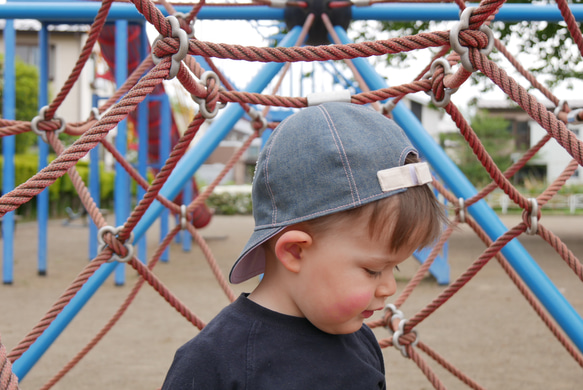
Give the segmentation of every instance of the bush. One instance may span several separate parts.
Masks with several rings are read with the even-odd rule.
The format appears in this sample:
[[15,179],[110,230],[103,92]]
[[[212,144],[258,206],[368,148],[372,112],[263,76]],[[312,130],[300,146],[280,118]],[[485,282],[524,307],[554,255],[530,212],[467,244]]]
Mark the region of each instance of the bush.
[[216,215],[234,215],[238,214],[247,215],[252,213],[251,193],[230,193],[226,192],[224,193],[215,193],[210,195],[206,202],[208,207],[214,210]]
[[[49,193],[50,213],[53,217],[63,215],[64,210],[68,205],[74,209],[80,207],[80,202],[79,197],[69,176],[65,174],[54,182],[48,189]],[[38,155],[34,154],[21,154],[14,157],[15,171],[15,186],[22,184],[38,172]],[[101,180],[100,184],[101,208],[113,204],[114,172],[105,172],[101,166]],[[17,214],[32,218],[36,215],[36,202],[32,201],[22,206],[17,210]],[[76,164],[75,168],[86,185],[88,185],[89,173],[89,167],[87,162],[81,161]],[[0,183],[2,182],[3,168],[3,159],[0,155]],[[51,161],[57,156],[52,155],[48,160]]]

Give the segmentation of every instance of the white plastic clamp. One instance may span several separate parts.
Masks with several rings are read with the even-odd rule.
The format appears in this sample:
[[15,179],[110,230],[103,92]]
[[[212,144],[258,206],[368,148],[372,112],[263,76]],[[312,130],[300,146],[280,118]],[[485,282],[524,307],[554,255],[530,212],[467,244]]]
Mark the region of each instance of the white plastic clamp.
[[[186,34],[189,39],[194,37],[194,27],[195,19],[194,19],[189,22],[190,29],[191,27],[191,32]],[[178,18],[182,19],[186,21],[186,19],[187,15],[185,13],[181,12],[175,12],[174,15],[177,19]]]
[[[221,103],[217,103],[214,110],[211,112],[207,109],[206,104],[206,100],[198,97],[194,95],[191,95],[192,99],[199,105],[199,111],[204,118],[208,119],[212,119],[217,115],[219,110],[223,108],[226,104]],[[220,80],[218,76],[215,72],[209,71],[205,71],[201,76],[199,83],[206,88],[207,84],[208,78],[213,78],[217,84],[220,85]],[[223,87],[219,86],[219,90],[223,89]]]
[[[133,258],[134,252],[134,248],[132,244],[134,237],[133,231],[127,241],[122,245],[127,249],[127,254],[123,258],[118,255],[114,252],[111,257],[107,262],[109,263],[115,261],[122,262],[124,263],[129,261]],[[124,226],[119,226],[115,228],[111,226],[105,226],[99,229],[97,238],[99,243],[98,248],[98,252],[101,252],[107,245],[103,239],[104,234],[108,233],[108,232],[117,237],[117,236]]]
[[539,210],[537,199],[535,198],[528,198],[528,200],[531,205],[531,209],[529,215],[530,222],[530,226],[527,228],[526,233],[530,235],[536,235],[538,230],[538,208]]
[[[437,101],[433,92],[434,91],[428,91],[427,94],[431,96],[432,103],[438,107],[444,107],[450,102],[451,96],[453,93],[457,92],[458,88],[444,88],[444,95],[443,100]],[[452,74],[451,66],[447,60],[443,58],[439,58],[432,63],[429,73],[422,78],[432,78],[436,70],[437,66],[441,65],[444,69],[444,74],[448,75]]]
[[[48,106],[44,106],[39,110],[39,115],[33,118],[30,125],[32,131],[41,137],[45,143],[48,143],[46,132],[38,129],[38,123],[41,121],[45,121],[46,116],[46,111],[48,108]],[[66,127],[66,123],[63,118],[55,116],[54,115],[53,119],[60,121],[61,125],[58,129],[53,132],[57,135],[64,131]]]
[[458,197],[458,205],[459,209],[458,214],[460,223],[465,223],[466,221],[466,213],[465,202],[464,198],[460,197],[459,199]]
[[[169,80],[176,77],[180,68],[181,62],[187,55],[189,46],[189,42],[187,34],[180,26],[178,19],[175,16],[171,15],[165,18],[170,23],[172,30],[172,37],[179,39],[179,48],[177,52],[172,55],[172,64],[167,79]],[[157,65],[162,60],[154,54],[154,50],[152,50],[152,61]],[[154,47],[158,41],[166,37],[160,35],[153,41],[152,47]]]
[[[468,7],[461,13],[460,20],[450,31],[450,44],[453,50],[457,52],[460,55],[462,64],[465,69],[470,72],[474,72],[475,70],[469,58],[469,49],[461,45],[459,41],[459,31],[469,28],[469,20],[476,7]],[[482,54],[487,55],[491,52],[494,46],[494,36],[492,31],[487,25],[481,25],[479,30],[488,36],[488,45],[484,48],[479,50]]]
[[187,206],[183,204],[182,204],[180,208],[181,211],[180,216],[181,217],[180,219],[181,229],[183,230],[187,229],[187,221],[188,223],[187,216]]
[[[393,333],[392,341],[394,346],[399,349],[404,357],[409,358],[409,355],[407,351],[406,346],[400,344],[399,339],[404,333],[404,328],[407,322],[407,319],[402,319],[399,323],[397,331]],[[419,339],[417,331],[412,328],[411,333],[415,334],[415,339],[411,345],[414,348],[417,344]]]
[[258,134],[261,135],[265,129],[266,129],[268,124],[266,118],[259,112],[254,108],[252,107],[251,106],[247,114],[249,115],[253,122],[254,121],[260,121],[262,125],[260,129],[258,130]]

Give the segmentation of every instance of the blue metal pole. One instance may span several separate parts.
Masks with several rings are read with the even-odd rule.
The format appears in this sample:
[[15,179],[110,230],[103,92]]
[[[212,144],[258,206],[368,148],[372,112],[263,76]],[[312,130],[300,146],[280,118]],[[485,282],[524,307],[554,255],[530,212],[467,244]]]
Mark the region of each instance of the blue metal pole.
[[[115,164],[115,174],[114,203],[116,226],[122,226],[129,216],[130,202],[129,176],[123,167],[117,161]],[[128,72],[127,66],[128,56],[128,30],[128,22],[125,20],[119,20],[115,22],[116,26],[115,39],[115,74],[117,86],[121,86],[127,78]],[[118,123],[115,145],[121,156],[125,158],[127,150],[127,120],[124,120]],[[125,282],[125,264],[121,263],[116,267],[115,280],[115,285],[122,286]]]
[[[42,21],[56,21],[60,23],[71,22],[82,22],[89,23],[93,22],[101,4],[98,2],[36,2],[27,2],[25,7],[22,3],[8,2],[0,5],[0,14],[3,18],[24,19],[36,19]],[[196,19],[241,20],[284,20],[284,9],[265,6],[240,6],[236,7],[203,7]],[[107,21],[122,20],[133,22],[143,22],[145,18],[137,10],[133,4],[125,3],[115,3],[111,6]],[[188,6],[173,5],[177,12],[188,13],[192,8]],[[167,12],[162,5],[157,5],[158,9],[167,17]]]
[[[434,20],[443,21],[450,20],[452,21],[459,20],[459,16],[460,8],[455,4],[415,4],[404,3],[400,4],[378,4],[367,7],[352,7],[352,20],[406,21],[413,21],[420,20],[425,21]],[[506,3],[500,9],[495,18],[496,21],[512,22],[529,21],[538,21],[559,22],[564,20],[557,6],[553,4],[544,5],[532,4],[512,4]],[[570,4],[569,7],[578,21],[583,15],[583,6],[580,4]],[[468,8],[472,6],[477,7],[479,3],[467,3]]]
[[[16,34],[13,20],[7,19],[4,29],[4,74],[3,103],[3,118],[11,120],[15,119],[15,102],[16,98],[15,69],[15,46]],[[2,221],[3,257],[3,284],[13,284],[14,246],[15,211],[4,214]],[[11,135],[3,138],[2,146],[3,160],[2,190],[4,194],[10,192],[15,187],[15,165],[14,161],[15,149],[15,136]]]
[[[28,372],[86,303],[114,270],[116,263],[104,263],[88,280],[51,324],[20,358],[13,363],[13,371],[21,381]],[[239,105],[232,105],[216,120],[197,144],[184,157],[173,172],[166,186],[161,189],[161,194],[168,198],[173,198],[188,179],[192,177],[194,173],[243,115],[244,111]],[[268,63],[257,74],[248,86],[247,91],[252,92],[261,92],[284,65],[283,63]],[[162,210],[162,206],[157,202],[149,208],[147,213],[134,230],[135,240],[142,237],[155,220]],[[294,45],[301,32],[301,27],[294,27],[281,42],[280,45],[288,47]]]
[[[148,96],[138,105],[137,120],[138,144],[138,172],[143,178],[147,179],[148,167],[149,127],[149,105],[150,97]],[[142,59],[148,55],[149,51],[149,44],[145,24],[142,24],[140,38],[140,54]],[[143,263],[147,263],[147,238],[145,234],[137,241],[138,253],[138,257]],[[140,186],[137,186],[137,199],[138,203],[144,196],[147,191]]]
[[[583,320],[525,249],[515,238],[507,244],[501,251],[510,264],[547,310],[581,351],[583,351]],[[475,195],[477,191],[459,169],[449,158],[422,126],[414,115],[400,103],[393,109],[393,116],[395,120],[404,130],[413,143],[428,161],[456,196],[467,199]],[[483,199],[468,208],[468,211],[486,232],[490,239],[495,240],[508,230],[495,213]],[[364,59],[360,58],[353,62],[369,86],[375,89],[386,88],[387,84],[375,71],[373,67]],[[350,42],[345,30],[340,27],[334,27],[343,44]]]
[[[56,21],[60,23],[69,22],[80,22],[89,23],[93,22],[101,4],[97,2],[27,2],[25,6],[17,1],[0,4],[0,15],[7,19],[35,19],[49,22]],[[420,21],[441,20],[459,20],[459,7],[454,4],[407,4],[377,4],[367,7],[352,7],[352,20]],[[203,7],[196,18],[202,20],[284,20],[284,10],[265,6],[217,7]],[[555,5],[551,4],[544,5],[523,3],[524,4],[504,4],[496,16],[497,21],[513,22],[526,21],[539,21],[558,22],[563,21],[560,11]],[[108,17],[108,21],[119,20],[126,20],[132,22],[144,22],[144,17],[136,9],[133,4],[123,3],[113,3]],[[583,19],[583,4],[570,4],[569,8],[577,20]],[[176,5],[173,7],[179,12],[188,13],[192,7]],[[167,11],[159,4],[158,8],[166,17]],[[478,6],[478,3],[468,3],[467,6]]]
[[[90,157],[89,182],[89,189],[91,196],[95,203],[96,207],[101,208],[101,185],[100,181],[101,177],[100,162],[100,146],[98,143],[89,153]],[[98,246],[97,239],[98,229],[92,218],[89,218],[89,245],[88,254],[90,260],[97,256]],[[92,100],[92,107],[96,109],[99,105],[99,96],[93,93]]]
[[[158,136],[160,141],[159,148],[159,165],[162,167],[170,155],[171,147],[171,109],[169,100],[167,95],[165,94],[160,96],[159,102],[160,118],[159,134]],[[168,209],[164,208],[160,216],[160,241],[161,243],[168,233],[169,229],[169,221],[170,213]],[[167,246],[160,258],[161,261],[165,262],[169,261],[169,249]]]
[[[186,182],[183,191],[183,199],[182,204],[187,205],[192,201],[193,195],[193,180],[191,179]],[[182,248],[184,252],[190,252],[192,244],[192,238],[190,233],[186,228],[182,232]],[[180,215],[179,217],[179,224],[180,222]]]
[[[38,233],[38,246],[37,250],[38,264],[38,274],[44,276],[47,272],[48,227],[49,207],[49,191],[46,187],[42,192],[37,195],[37,211]],[[48,104],[48,94],[49,76],[48,72],[49,64],[49,35],[47,25],[43,23],[39,32],[39,52],[40,56],[39,79],[39,109]],[[49,145],[39,137],[37,141],[39,152],[38,170],[41,170],[48,165]]]

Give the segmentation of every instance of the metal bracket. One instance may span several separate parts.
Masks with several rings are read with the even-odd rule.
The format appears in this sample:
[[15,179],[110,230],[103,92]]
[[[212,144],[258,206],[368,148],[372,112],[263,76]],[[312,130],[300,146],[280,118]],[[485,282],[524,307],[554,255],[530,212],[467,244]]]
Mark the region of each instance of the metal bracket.
[[[460,20],[450,31],[450,44],[453,50],[457,52],[460,55],[462,64],[465,69],[470,72],[474,72],[475,70],[469,58],[469,49],[461,45],[459,41],[459,31],[469,28],[469,20],[473,12],[478,7],[468,7],[461,13]],[[494,36],[492,30],[487,26],[481,24],[479,30],[488,36],[488,45],[484,48],[479,51],[485,55],[489,55],[494,46]]]

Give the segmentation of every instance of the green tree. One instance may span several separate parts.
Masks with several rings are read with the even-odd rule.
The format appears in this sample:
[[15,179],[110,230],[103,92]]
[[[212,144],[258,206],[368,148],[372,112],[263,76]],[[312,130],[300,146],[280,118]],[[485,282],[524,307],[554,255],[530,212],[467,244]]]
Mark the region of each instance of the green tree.
[[[38,93],[39,79],[38,70],[34,65],[30,65],[17,58],[15,62],[16,91],[15,114],[17,120],[31,121],[38,113]],[[37,136],[32,132],[29,132],[16,135],[15,150],[17,154],[26,153],[29,148],[36,142]],[[3,55],[0,53],[0,81],[3,85],[4,64]],[[0,89],[0,113],[2,112],[4,99],[3,96],[3,86]]]
[[[494,20],[491,26],[495,36],[499,39],[529,72],[551,89],[560,85],[570,89],[574,88],[573,81],[583,79],[583,64],[582,57],[568,30],[565,22],[503,22]],[[356,36],[358,40],[371,40],[393,38],[425,32],[449,30],[453,25],[452,21],[417,22],[381,22],[353,23],[351,30]],[[381,58],[389,67],[406,67],[418,60],[420,51],[416,50],[411,52],[389,55]],[[480,85],[476,92],[484,92],[495,88],[492,82],[487,81],[485,76],[479,72],[474,72],[470,82]],[[497,63],[504,63],[502,54],[495,49],[488,57]],[[507,0],[506,3],[521,3],[546,4],[548,1]],[[582,3],[583,0],[571,0],[570,3]],[[435,54],[438,48],[433,48],[429,51]]]
[[[513,138],[510,129],[510,122],[501,117],[493,116],[486,111],[479,111],[471,119],[471,126],[486,150],[501,171],[505,171],[511,164],[511,154],[514,150]],[[441,144],[448,152],[471,183],[478,188],[485,186],[491,181],[489,174],[478,159],[463,137],[457,133],[446,133],[441,135]]]

